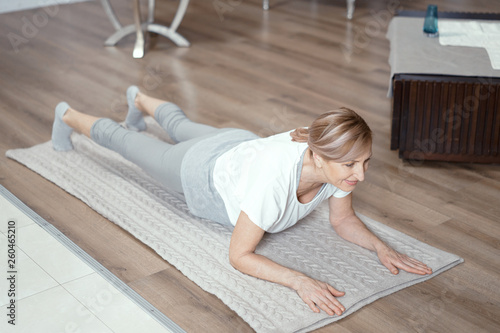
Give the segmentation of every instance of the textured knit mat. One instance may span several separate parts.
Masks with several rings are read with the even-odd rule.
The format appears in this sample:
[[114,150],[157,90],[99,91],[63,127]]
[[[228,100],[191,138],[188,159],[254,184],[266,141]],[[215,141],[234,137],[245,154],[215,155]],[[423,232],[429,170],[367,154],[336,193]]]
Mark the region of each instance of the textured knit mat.
[[[294,227],[278,234],[266,235],[256,251],[283,265],[305,273],[312,277],[327,282],[347,294],[339,299],[347,310],[341,317],[313,313],[294,291],[283,286],[247,276],[233,269],[227,260],[231,229],[191,216],[182,200],[162,188],[136,166],[125,160],[120,156],[97,145],[81,135],[73,134],[72,138],[75,150],[68,152],[55,152],[49,142],[26,149],[9,150],[7,156],[20,162],[83,201],[98,212],[134,235],[205,290],[217,296],[247,322],[256,332],[303,332],[312,330],[345,317],[377,299],[414,284],[428,279],[462,262],[461,258],[434,248],[368,218],[360,216],[370,229],[394,248],[428,264],[435,272],[430,276],[421,276],[402,272],[395,277],[379,263],[376,254],[338,238],[328,222],[328,207],[323,205]],[[159,133],[158,128],[148,120],[148,130],[155,135]]]

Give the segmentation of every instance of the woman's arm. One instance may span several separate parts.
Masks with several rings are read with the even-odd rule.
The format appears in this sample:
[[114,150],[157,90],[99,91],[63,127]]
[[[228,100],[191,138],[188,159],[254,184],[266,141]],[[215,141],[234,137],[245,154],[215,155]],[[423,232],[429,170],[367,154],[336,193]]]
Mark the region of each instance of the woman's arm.
[[288,287],[294,289],[303,300],[313,311],[319,313],[318,307],[330,315],[336,314],[340,315],[346,310],[335,297],[343,296],[345,292],[340,292],[331,286],[323,282],[312,279],[301,273],[285,267],[274,262],[266,257],[255,253],[256,247],[266,232],[254,224],[244,212],[241,212],[236,225],[232,234],[229,251],[229,259],[232,266],[243,273],[265,280],[277,283]]
[[382,264],[388,268],[394,274],[398,274],[398,268],[406,271],[412,273],[423,275],[432,273],[432,271],[428,266],[421,262],[398,252],[393,249],[376,237],[355,214],[352,205],[352,193],[343,198],[330,197],[329,202],[330,216],[330,222],[339,236],[347,240],[363,247],[376,252]]

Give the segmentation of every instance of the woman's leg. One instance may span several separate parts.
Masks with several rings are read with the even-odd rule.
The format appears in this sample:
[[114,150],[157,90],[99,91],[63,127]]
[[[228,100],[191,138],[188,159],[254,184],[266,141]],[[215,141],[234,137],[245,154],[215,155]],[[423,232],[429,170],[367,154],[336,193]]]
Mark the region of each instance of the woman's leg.
[[98,120],[92,125],[90,133],[92,140],[102,146],[117,152],[125,158],[138,166],[155,179],[168,188],[179,193],[183,193],[181,178],[181,167],[183,158],[187,151],[195,142],[185,142],[173,145],[137,132],[126,129],[110,119],[103,118]]
[[55,109],[55,117],[52,132],[52,143],[55,150],[60,151],[65,151],[72,150],[73,146],[70,137],[74,129],[78,132],[90,137],[90,129],[93,123],[100,118],[81,113],[73,109],[65,102],[60,102]]
[[156,108],[154,118],[167,133],[170,137],[170,138],[176,142],[183,142],[208,135],[217,133],[220,129],[207,125],[194,122],[190,120],[180,108],[180,107],[172,103],[163,103]]
[[63,122],[70,127],[80,133],[90,138],[91,136],[91,128],[95,122],[101,118],[82,113],[68,106],[67,109],[62,117]]
[[[172,145],[136,132],[124,128],[110,119],[94,117],[80,112],[71,108],[65,103],[60,103],[56,109],[56,118],[54,123],[60,122],[59,127],[54,126],[53,139],[58,137],[61,142],[69,143],[72,149],[71,141],[69,137],[73,129],[89,137],[95,142],[118,153],[141,168],[161,183],[170,189],[181,193],[183,192],[180,174],[182,159],[187,151],[197,140]],[[56,150],[64,150],[56,148],[56,142],[52,141]]]
[[[196,123],[189,120],[183,111],[175,104],[148,96],[142,93],[133,85],[127,91],[128,101],[129,99],[129,114],[126,119],[138,119],[137,115],[144,113],[154,118],[175,142],[181,142],[204,136],[208,134],[217,132],[219,129],[208,125]],[[139,127],[134,123],[127,122],[127,126],[133,129]],[[132,94],[128,92],[136,93],[133,99],[133,105],[131,103],[133,98],[129,98]]]

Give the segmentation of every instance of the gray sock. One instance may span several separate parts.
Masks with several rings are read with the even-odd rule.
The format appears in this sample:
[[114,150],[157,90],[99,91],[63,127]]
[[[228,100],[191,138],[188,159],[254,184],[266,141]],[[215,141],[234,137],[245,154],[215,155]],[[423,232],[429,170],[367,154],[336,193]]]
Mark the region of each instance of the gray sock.
[[137,94],[139,90],[137,86],[131,86],[127,89],[126,96],[127,94],[128,112],[125,122],[128,129],[135,131],[144,131],[146,128],[146,124],[142,112],[136,108],[134,102]]
[[60,102],[55,109],[55,117],[53,125],[52,134],[52,140],[53,148],[57,151],[68,151],[73,149],[73,146],[70,137],[73,131],[73,129],[65,123],[63,122],[62,118],[66,111],[68,110],[69,106],[66,102]]

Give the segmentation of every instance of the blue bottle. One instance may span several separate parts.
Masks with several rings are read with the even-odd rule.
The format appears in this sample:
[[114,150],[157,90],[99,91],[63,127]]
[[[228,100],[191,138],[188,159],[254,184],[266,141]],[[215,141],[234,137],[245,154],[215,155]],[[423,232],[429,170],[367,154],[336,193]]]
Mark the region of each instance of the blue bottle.
[[428,6],[424,23],[423,31],[424,33],[427,37],[437,37],[439,33],[438,32],[438,7],[435,5],[428,5]]

